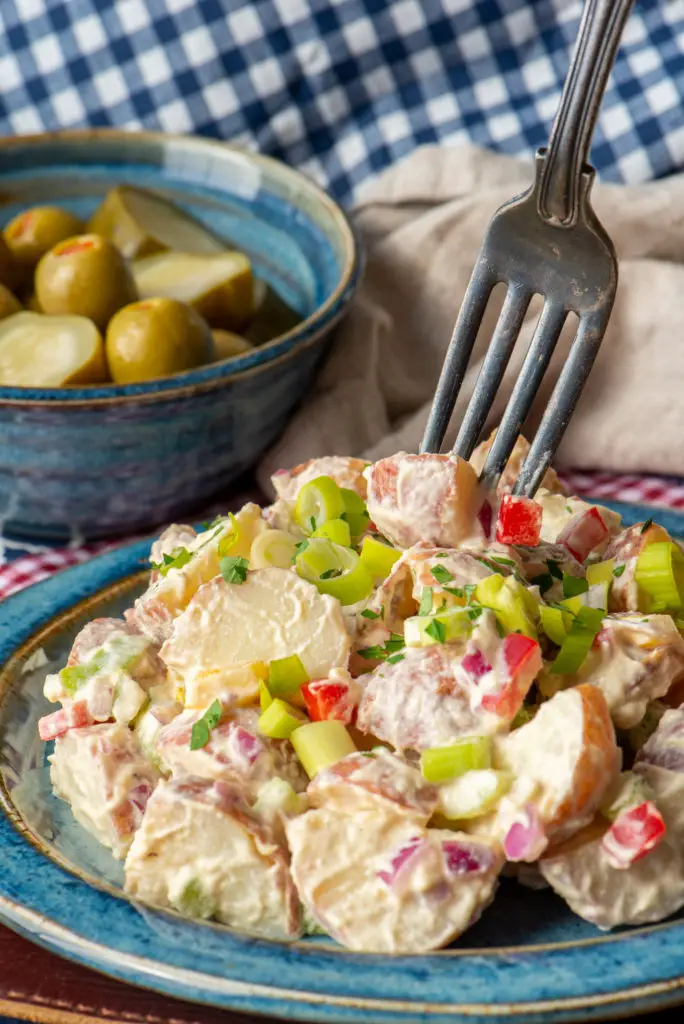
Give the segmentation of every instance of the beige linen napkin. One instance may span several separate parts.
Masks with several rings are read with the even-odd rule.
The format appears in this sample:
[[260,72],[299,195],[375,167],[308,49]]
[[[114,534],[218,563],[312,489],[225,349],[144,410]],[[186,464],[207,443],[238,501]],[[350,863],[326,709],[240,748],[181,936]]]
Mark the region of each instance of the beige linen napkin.
[[[272,471],[324,454],[361,454],[374,459],[398,450],[417,450],[452,327],[489,219],[500,204],[530,185],[533,160],[520,161],[471,147],[451,148],[423,147],[380,177],[365,191],[353,214],[367,251],[367,271],[350,313],[339,331],[334,350],[305,404],[260,466],[259,477],[263,487]],[[557,457],[557,465],[627,471],[684,474],[684,174],[641,186],[595,185],[593,204],[616,246],[620,260],[620,283],[611,322],[596,363]],[[488,310],[488,329],[481,332],[450,430],[451,439],[471,391],[498,310]],[[520,359],[512,363],[491,417],[491,426],[499,419]],[[564,356],[562,345],[546,379],[552,383]],[[532,307],[517,356],[528,340],[534,323]],[[542,408],[551,387],[541,396]]]

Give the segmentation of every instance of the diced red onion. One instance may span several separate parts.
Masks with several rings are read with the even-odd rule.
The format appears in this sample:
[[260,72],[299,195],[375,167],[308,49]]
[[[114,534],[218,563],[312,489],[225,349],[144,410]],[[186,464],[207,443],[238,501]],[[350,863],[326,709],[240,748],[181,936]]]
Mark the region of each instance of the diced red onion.
[[492,867],[494,860],[492,852],[487,846],[448,840],[442,843],[442,848],[447,869],[453,876],[486,871]]
[[488,673],[492,671],[492,667],[487,661],[482,651],[477,648],[473,648],[464,656],[461,663],[462,667],[474,680],[478,680]]
[[263,744],[260,739],[249,732],[241,726],[238,726],[231,731],[230,742],[231,748],[235,751],[240,759],[251,765],[256,761],[264,749]]
[[508,860],[512,862],[524,861],[530,863],[536,861],[544,851],[548,842],[541,825],[536,807],[531,804],[519,811],[504,840],[504,851]]
[[390,866],[388,870],[382,870],[377,872],[379,878],[389,886],[394,889],[401,885],[402,878],[406,873],[409,864],[416,854],[426,845],[426,841],[421,837],[417,836],[412,839],[405,845],[400,848],[393,856],[390,862]]

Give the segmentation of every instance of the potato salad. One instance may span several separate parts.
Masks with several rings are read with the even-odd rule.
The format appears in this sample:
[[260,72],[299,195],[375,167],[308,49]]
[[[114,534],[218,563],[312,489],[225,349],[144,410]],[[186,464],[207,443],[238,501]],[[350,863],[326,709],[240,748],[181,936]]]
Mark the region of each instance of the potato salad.
[[448,945],[473,924],[493,901],[502,873],[555,891],[577,915],[603,929],[659,921],[684,906],[684,556],[678,543],[651,520],[623,529],[617,513],[566,494],[551,470],[533,500],[511,491],[528,444],[521,438],[495,492],[483,492],[478,478],[491,438],[466,462],[452,455],[399,453],[371,464],[349,456],[316,459],[273,476],[276,500],[266,509],[250,503],[201,529],[174,524],[152,545],[149,586],[120,619],[95,619],[78,634],[65,667],[45,680],[45,697],[59,707],[38,723],[49,752],[53,788],[81,825],[123,862],[126,893],[142,902],[275,941],[323,932],[352,951],[415,954]]

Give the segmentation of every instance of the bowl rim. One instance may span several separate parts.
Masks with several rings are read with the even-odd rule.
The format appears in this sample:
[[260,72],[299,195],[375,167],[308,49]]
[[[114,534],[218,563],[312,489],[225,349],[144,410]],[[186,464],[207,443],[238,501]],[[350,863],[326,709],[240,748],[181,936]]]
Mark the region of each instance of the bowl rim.
[[17,148],[38,147],[51,143],[122,142],[146,145],[176,145],[212,155],[227,151],[235,156],[262,167],[299,189],[304,189],[328,212],[338,231],[343,244],[344,261],[338,282],[332,294],[306,318],[286,333],[243,355],[154,381],[123,385],[94,385],[69,388],[27,388],[0,385],[0,407],[37,407],[45,409],[103,406],[163,401],[213,390],[222,387],[227,382],[253,376],[267,366],[284,361],[296,351],[310,346],[341,319],[358,283],[362,267],[361,249],[356,230],[341,205],[309,176],[281,161],[228,141],[196,135],[110,128],[88,128],[51,131],[26,135],[0,137],[0,154]]

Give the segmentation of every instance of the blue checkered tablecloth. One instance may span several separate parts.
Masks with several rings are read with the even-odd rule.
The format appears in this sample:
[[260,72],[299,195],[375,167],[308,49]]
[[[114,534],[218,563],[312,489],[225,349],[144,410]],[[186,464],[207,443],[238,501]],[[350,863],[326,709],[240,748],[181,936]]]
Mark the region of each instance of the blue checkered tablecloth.
[[[0,133],[22,133],[84,125],[142,127],[236,139],[298,166],[327,186],[340,200],[349,201],[358,185],[422,143],[468,139],[509,153],[527,154],[546,140],[583,4],[578,0],[61,0],[0,0]],[[639,0],[630,21],[601,116],[592,161],[606,178],[635,182],[671,172],[684,164],[684,0]]]
[[[547,139],[581,14],[582,0],[0,0],[0,134],[23,133],[91,125],[157,129],[229,138],[282,159],[310,174],[344,203],[352,203],[358,186],[422,143],[471,141],[512,154],[528,155]],[[637,0],[601,113],[592,154],[594,164],[605,179],[638,182],[684,168],[684,0]],[[0,536],[0,561],[43,550],[37,545],[3,544]]]

